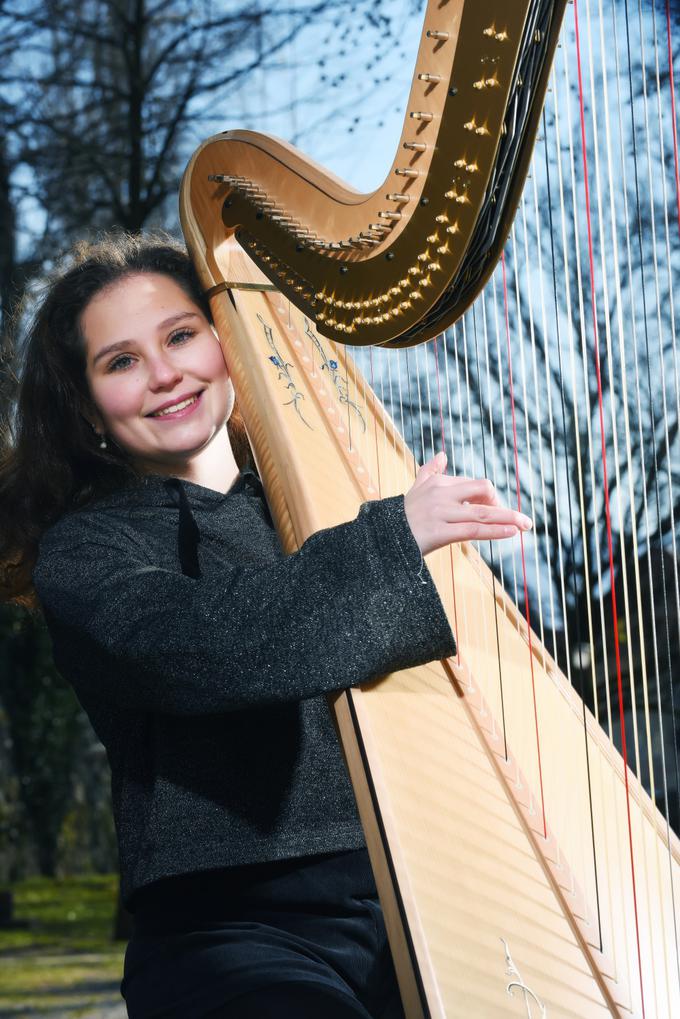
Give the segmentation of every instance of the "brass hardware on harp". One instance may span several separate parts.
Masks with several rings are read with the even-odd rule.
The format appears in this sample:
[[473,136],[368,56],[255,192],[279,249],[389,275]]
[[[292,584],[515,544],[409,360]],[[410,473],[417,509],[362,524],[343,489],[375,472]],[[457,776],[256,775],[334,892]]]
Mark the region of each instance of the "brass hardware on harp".
[[427,30],[427,38],[436,40],[437,41],[447,41],[450,37],[450,33],[445,31],[435,30]]
[[412,142],[408,141],[403,143],[403,148],[415,152],[422,153],[427,150],[427,145],[424,143]]
[[414,111],[410,113],[410,117],[415,120],[426,122],[431,122],[433,119],[433,113],[418,111]]
[[[491,25],[484,29],[483,34],[487,37],[496,41],[501,42],[507,41],[509,37],[507,30],[496,31],[495,25]],[[536,41],[534,34],[534,41]]]
[[411,200],[411,196],[407,194],[401,193],[390,193],[386,194],[386,199],[399,203],[407,203]]
[[469,173],[473,173],[477,171],[478,167],[476,163],[468,163],[464,158],[460,158],[454,162],[454,166],[459,169],[463,169]]
[[486,88],[495,87],[499,87],[499,82],[497,78],[485,78],[477,80],[473,84],[473,89],[480,90]]
[[405,177],[414,178],[420,176],[419,171],[414,169],[408,168],[396,168],[394,172],[397,175]]
[[435,84],[440,82],[444,80],[441,75],[433,74],[424,72],[418,74],[418,79],[425,82]]

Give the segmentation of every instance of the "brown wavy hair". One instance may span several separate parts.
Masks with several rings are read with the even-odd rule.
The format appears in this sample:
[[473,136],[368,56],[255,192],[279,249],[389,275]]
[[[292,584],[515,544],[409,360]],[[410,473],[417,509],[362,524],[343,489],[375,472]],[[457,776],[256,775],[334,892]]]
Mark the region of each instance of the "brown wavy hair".
[[[95,244],[80,244],[66,259],[66,266],[46,281],[18,358],[8,351],[4,356],[2,405],[0,409],[0,599],[35,607],[31,578],[42,533],[65,512],[117,488],[139,474],[128,454],[111,442],[105,450],[83,412],[93,406],[86,379],[85,345],[80,323],[83,310],[100,291],[125,278],[140,273],[163,274],[175,281],[212,322],[210,309],[192,263],[184,247],[165,234],[143,235],[118,234],[107,236]],[[236,406],[227,426],[237,464],[242,467],[249,459],[250,450],[242,418]]]

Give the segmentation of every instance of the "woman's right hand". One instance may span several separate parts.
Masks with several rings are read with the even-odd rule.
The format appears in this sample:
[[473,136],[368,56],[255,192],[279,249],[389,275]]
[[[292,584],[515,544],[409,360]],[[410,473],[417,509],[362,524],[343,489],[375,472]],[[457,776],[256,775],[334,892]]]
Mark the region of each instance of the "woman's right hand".
[[499,502],[493,485],[489,480],[447,476],[445,472],[447,461],[446,454],[441,452],[420,468],[413,486],[405,495],[405,509],[408,522],[423,556],[450,543],[472,540],[485,540],[511,537],[532,527],[532,520],[520,512],[507,508]]

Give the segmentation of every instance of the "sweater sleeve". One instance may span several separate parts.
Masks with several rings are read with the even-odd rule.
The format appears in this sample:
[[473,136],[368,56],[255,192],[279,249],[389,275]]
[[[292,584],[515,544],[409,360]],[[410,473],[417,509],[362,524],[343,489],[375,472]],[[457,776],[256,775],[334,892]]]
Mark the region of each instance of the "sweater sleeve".
[[299,551],[265,566],[226,566],[220,581],[190,578],[149,563],[139,549],[112,526],[97,529],[75,543],[57,539],[43,543],[33,579],[52,635],[56,667],[79,688],[85,683],[88,694],[114,700],[123,709],[197,715],[303,699],[362,683],[386,673],[452,655],[456,647],[445,612],[407,521],[402,496],[363,504],[356,520],[313,534]]

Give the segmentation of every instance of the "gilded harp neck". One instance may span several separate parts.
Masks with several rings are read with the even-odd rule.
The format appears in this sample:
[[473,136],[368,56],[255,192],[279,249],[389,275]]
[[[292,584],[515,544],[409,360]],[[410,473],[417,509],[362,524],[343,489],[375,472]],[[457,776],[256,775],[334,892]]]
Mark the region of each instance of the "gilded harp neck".
[[[411,345],[431,338],[461,315],[482,287],[500,253],[523,185],[566,0],[429,0],[404,124],[395,159],[383,185],[370,194],[359,194],[281,141],[247,131],[229,131],[210,139],[199,148],[186,170],[181,199],[183,226],[198,265],[206,261],[196,236],[219,243],[234,234],[252,260],[330,339],[357,344]],[[206,289],[224,281],[224,272],[205,264]]]

